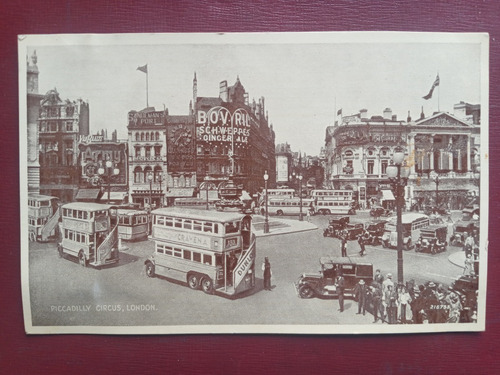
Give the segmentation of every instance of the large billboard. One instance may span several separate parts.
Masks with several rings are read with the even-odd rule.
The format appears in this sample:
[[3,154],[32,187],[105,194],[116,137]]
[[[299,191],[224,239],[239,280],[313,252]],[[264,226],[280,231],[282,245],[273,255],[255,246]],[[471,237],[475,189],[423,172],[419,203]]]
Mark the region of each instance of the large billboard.
[[233,110],[220,106],[216,106],[206,111],[198,110],[196,115],[197,131],[197,141],[206,142],[212,142],[227,143],[237,145],[247,145],[249,141],[251,123],[253,120],[248,112],[243,108],[237,108]]
[[[81,139],[79,146],[81,171],[81,185],[89,187],[96,187],[108,184],[108,179],[111,186],[119,186],[123,187],[127,186],[128,165],[127,160],[127,144],[125,143],[103,141],[97,136],[89,136]],[[111,161],[111,169],[106,168],[106,161]],[[99,174],[100,167],[105,171],[103,175]],[[115,170],[119,174],[114,174]]]
[[284,155],[278,155],[276,159],[276,182],[288,182],[288,157]]

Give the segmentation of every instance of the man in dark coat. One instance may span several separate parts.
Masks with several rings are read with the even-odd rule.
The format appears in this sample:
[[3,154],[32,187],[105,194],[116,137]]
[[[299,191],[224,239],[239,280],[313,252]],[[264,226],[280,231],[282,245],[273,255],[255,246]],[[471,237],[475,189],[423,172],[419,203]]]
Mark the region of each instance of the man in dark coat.
[[362,312],[364,316],[366,311],[367,291],[368,293],[367,287],[364,280],[362,278],[356,286],[354,290],[355,299],[358,301],[358,310],[357,314],[361,314]]
[[360,248],[360,253],[359,251],[360,256],[364,256],[365,254],[365,239],[364,235],[359,235],[358,237],[358,241]]
[[343,257],[347,257],[347,235],[344,233],[343,232],[341,239],[341,256]]
[[381,289],[380,289],[376,287],[372,286],[370,287],[371,291],[371,295],[373,307],[373,311],[374,319],[373,323],[376,323],[378,320],[378,315],[380,312],[381,316],[381,319],[383,319],[383,312],[380,311],[381,307],[382,293]]
[[338,296],[339,304],[339,311],[342,312],[344,311],[344,285],[345,281],[343,276],[341,272],[339,272],[335,283]]
[[265,257],[265,259],[264,263],[262,267],[264,272],[263,274],[264,280],[264,289],[270,291],[272,290],[271,285],[271,266],[268,257]]

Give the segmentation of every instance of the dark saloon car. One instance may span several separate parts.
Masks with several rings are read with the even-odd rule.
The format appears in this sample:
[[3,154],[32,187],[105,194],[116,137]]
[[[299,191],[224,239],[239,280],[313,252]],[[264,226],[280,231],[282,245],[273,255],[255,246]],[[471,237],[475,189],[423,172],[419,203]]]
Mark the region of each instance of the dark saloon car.
[[391,215],[392,213],[392,211],[379,206],[375,206],[371,208],[370,212],[370,216],[377,218],[382,216],[386,217]]
[[425,252],[433,254],[446,251],[447,247],[447,225],[431,225],[426,228],[422,228],[420,232],[420,236],[415,245],[415,252]]
[[344,278],[344,294],[353,295],[355,286],[360,280],[364,280],[367,285],[371,284],[373,277],[373,265],[369,263],[353,263],[344,258],[320,257],[320,265],[321,269],[319,273],[302,274],[294,284],[300,298],[325,297],[336,297],[338,296],[335,284],[336,277],[341,273]]
[[323,233],[324,237],[340,237],[340,233],[345,229],[350,220],[349,216],[336,216],[331,218],[330,218],[328,226],[324,231]]

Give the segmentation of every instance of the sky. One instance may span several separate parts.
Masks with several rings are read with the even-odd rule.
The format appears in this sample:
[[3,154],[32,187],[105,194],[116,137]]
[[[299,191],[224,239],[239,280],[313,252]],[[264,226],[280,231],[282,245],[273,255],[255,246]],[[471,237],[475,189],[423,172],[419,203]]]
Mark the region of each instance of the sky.
[[[334,124],[336,112],[341,109],[344,116],[358,113],[360,109],[367,108],[369,116],[382,114],[388,106],[400,120],[406,120],[409,111],[413,119],[419,118],[422,108],[427,117],[438,110],[452,113],[454,104],[463,101],[474,104],[481,104],[481,88],[486,84],[481,75],[481,47],[478,38],[443,37],[422,37],[414,34],[382,35],[341,33],[334,34],[275,34],[243,35],[171,34],[165,38],[157,35],[121,35],[117,37],[103,36],[60,36],[28,37],[20,46],[20,58],[37,50],[40,94],[56,87],[62,99],[83,99],[89,101],[91,134],[103,129],[118,130],[118,138],[127,138],[127,113],[132,110],[140,110],[146,107],[146,74],[136,68],[148,64],[148,83],[149,105],[161,110],[167,106],[170,115],[187,115],[192,96],[192,84],[195,71],[198,79],[198,96],[217,97],[219,93],[219,83],[224,80],[233,86],[238,76],[251,100],[264,97],[266,109],[276,135],[276,143],[288,142],[294,150],[317,156],[324,143],[326,127]],[[432,98],[426,101],[421,97],[428,93],[438,73],[441,81]]]

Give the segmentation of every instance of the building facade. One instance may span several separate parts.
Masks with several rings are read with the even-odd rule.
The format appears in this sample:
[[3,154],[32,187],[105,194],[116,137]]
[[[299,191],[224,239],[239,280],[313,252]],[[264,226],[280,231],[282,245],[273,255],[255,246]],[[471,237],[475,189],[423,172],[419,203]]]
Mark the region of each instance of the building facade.
[[224,185],[230,179],[240,185],[251,194],[257,193],[264,185],[264,174],[267,170],[269,177],[269,186],[276,186],[275,134],[272,127],[269,123],[263,96],[257,101],[249,102],[248,95],[238,77],[234,86],[228,86],[227,81],[221,81],[219,89],[219,97],[199,97],[197,91],[197,80],[195,75],[193,82],[193,100],[192,113],[195,119],[196,133],[196,176],[199,187],[203,190],[203,186],[208,183],[211,187]]
[[89,104],[81,99],[75,100],[61,100],[59,94],[55,88],[46,93],[40,103],[38,122],[39,146],[40,180],[40,193],[59,197],[63,203],[74,201],[78,190],[79,179],[78,148],[80,137],[89,136]]
[[389,108],[384,109],[383,116],[368,117],[367,110],[362,110],[356,115],[343,117],[339,125],[327,128],[325,143],[325,175],[330,188],[355,190],[360,205],[365,207],[375,203],[389,206],[394,199],[386,173],[386,169],[389,164],[395,151],[399,149],[405,150],[407,162],[410,168],[409,182],[405,189],[407,208],[422,208],[427,205],[436,205],[436,190],[438,197],[438,206],[443,204],[452,209],[462,209],[467,191],[473,189],[475,182],[472,177],[477,165],[479,150],[479,124],[473,124],[474,119],[479,120],[479,108],[475,107],[474,116],[462,109],[465,105],[460,104],[454,108],[459,113],[465,114],[463,120],[452,114],[440,112],[426,118],[422,112],[419,120],[413,122],[409,116],[405,121],[398,120]]
[[139,111],[129,111],[128,116],[128,166],[129,170],[128,177],[129,202],[138,204],[143,207],[148,207],[152,205],[158,207],[164,204],[165,190],[165,178],[167,171],[167,158],[166,135],[165,121],[166,111],[157,111],[153,108],[149,107]]

